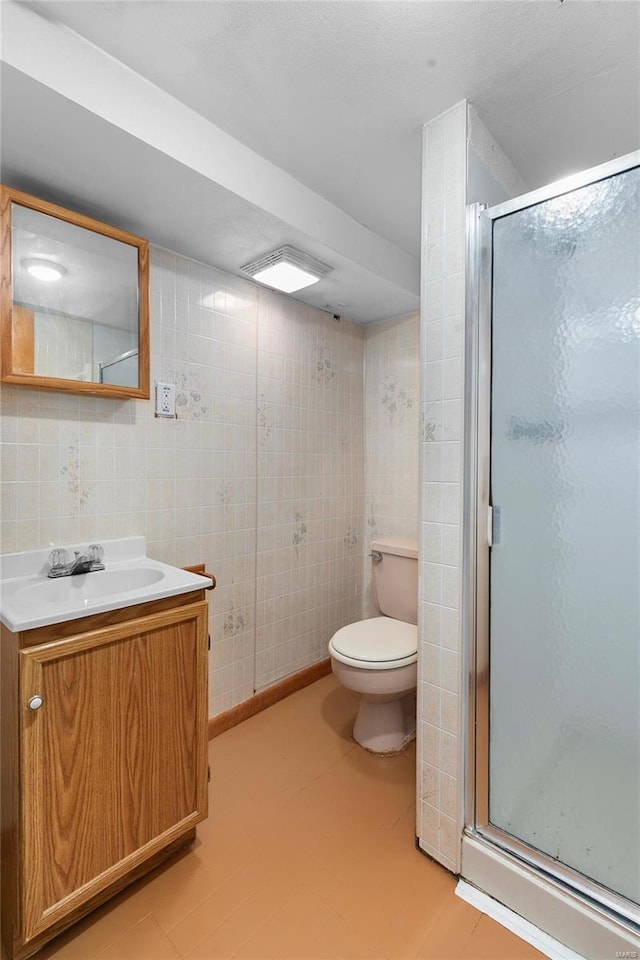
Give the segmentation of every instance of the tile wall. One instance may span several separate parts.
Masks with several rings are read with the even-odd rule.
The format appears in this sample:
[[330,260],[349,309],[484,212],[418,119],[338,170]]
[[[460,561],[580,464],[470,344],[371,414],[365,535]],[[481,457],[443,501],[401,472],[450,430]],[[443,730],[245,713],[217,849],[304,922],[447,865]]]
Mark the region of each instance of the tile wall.
[[471,105],[464,100],[423,128],[421,343],[420,502],[420,564],[418,728],[418,834],[420,847],[455,873],[459,872],[461,835],[464,823],[464,774],[466,747],[462,705],[466,672],[463,650],[461,594],[462,588],[463,490],[465,475],[463,459],[464,422],[465,224],[467,202],[497,202],[524,191],[524,184]]
[[466,101],[424,127],[423,154],[423,259],[421,324],[422,380],[420,439],[421,481],[418,731],[418,831],[420,846],[450,869],[458,869],[460,838],[461,731],[460,727],[461,657],[460,575],[462,526],[463,352],[466,144]]
[[324,657],[330,633],[361,613],[363,493],[363,329],[346,321],[335,323],[329,315],[167,251],[151,249],[151,316],[152,378],[176,383],[178,420],[154,419],[152,402],[107,400],[2,386],[1,552],[134,535],[147,535],[149,555],[181,566],[202,561],[217,575],[218,587],[210,596],[212,645],[209,714],[216,714],[251,696],[256,689]]
[[368,555],[369,541],[377,537],[391,536],[418,538],[418,437],[420,398],[419,378],[420,374],[419,313],[413,314],[365,327],[365,492],[363,617],[377,615],[371,594],[371,562]]
[[261,689],[281,677],[326,657],[328,640],[339,627],[360,617],[364,435],[363,360],[364,329],[354,324],[335,320],[330,315],[260,288],[258,338],[258,501],[256,687]]

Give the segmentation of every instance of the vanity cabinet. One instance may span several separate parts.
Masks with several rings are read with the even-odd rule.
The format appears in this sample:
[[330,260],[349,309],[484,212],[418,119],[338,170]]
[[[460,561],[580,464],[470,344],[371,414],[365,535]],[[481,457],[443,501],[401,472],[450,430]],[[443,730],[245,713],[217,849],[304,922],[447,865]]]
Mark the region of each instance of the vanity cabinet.
[[2,627],[2,918],[4,947],[15,960],[28,956],[52,937],[193,837],[195,825],[207,816],[207,604],[202,590],[175,597],[14,634]]

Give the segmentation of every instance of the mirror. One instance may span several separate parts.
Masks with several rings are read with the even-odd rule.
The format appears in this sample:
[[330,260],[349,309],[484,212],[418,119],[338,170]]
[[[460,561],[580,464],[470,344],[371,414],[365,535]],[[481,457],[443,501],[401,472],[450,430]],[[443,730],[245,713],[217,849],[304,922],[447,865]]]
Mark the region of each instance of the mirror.
[[148,241],[2,185],[2,281],[1,298],[2,352],[1,379],[5,382],[93,395],[149,399],[148,272]]

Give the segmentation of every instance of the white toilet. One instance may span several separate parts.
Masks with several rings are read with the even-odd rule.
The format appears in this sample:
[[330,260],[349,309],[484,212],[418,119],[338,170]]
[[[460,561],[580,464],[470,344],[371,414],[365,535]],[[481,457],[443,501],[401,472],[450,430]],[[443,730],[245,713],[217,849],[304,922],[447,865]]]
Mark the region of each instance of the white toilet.
[[381,538],[371,543],[374,595],[377,607],[383,615],[347,625],[336,632],[328,645],[333,671],[342,686],[362,694],[353,732],[354,739],[368,750],[377,753],[392,753],[400,750],[415,737],[415,693],[417,682],[418,551],[416,540],[395,538]]

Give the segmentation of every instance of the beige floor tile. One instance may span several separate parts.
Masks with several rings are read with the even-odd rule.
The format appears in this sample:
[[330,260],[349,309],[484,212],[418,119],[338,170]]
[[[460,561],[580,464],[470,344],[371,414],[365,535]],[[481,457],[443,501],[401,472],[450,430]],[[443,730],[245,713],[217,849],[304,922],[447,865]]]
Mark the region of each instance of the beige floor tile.
[[326,957],[350,958],[348,960],[377,960],[386,956],[375,939],[369,932],[356,929],[343,914],[325,901],[319,901],[315,897],[302,894],[285,904],[271,920],[285,927],[292,915],[296,916],[299,925],[324,946]]
[[[190,954],[204,940],[214,933],[218,942],[223,935],[230,942],[236,937],[233,947],[237,950],[242,944],[241,936],[248,937],[247,928],[254,929],[266,921],[271,913],[301,890],[308,890],[319,900],[327,897],[337,884],[338,880],[295,844],[282,843],[275,856],[272,852],[262,853],[230,881],[221,887],[169,931],[170,938],[182,955]],[[222,934],[215,933],[223,926]]]
[[[351,722],[347,724],[349,735],[338,736],[322,716],[322,701],[319,697],[305,698],[306,689],[241,725],[250,729],[234,728],[213,742],[211,753],[213,788],[213,801],[219,811],[231,809],[233,805],[256,800],[258,792],[261,799],[286,800],[294,796],[331,768],[346,754],[356,749],[350,734]],[[216,787],[221,768],[230,781],[224,783],[224,790],[217,791]],[[237,758],[248,753],[251,757],[251,764],[241,764]],[[289,700],[294,701],[294,705],[289,707]]]
[[287,907],[279,910],[248,939],[232,957],[244,960],[276,960],[280,958],[290,960],[329,960],[337,955],[328,952],[326,944],[320,941],[310,930],[302,918]]
[[415,794],[412,794],[408,805],[404,812],[396,821],[391,829],[390,835],[396,838],[405,846],[409,843],[412,847],[416,847],[417,839],[416,802]]
[[346,845],[361,844],[365,846],[372,833],[382,829],[390,829],[406,809],[411,797],[410,777],[414,777],[408,757],[375,757],[362,750],[354,749],[302,791],[299,800],[306,804],[312,822],[319,828],[320,832],[343,840]]
[[239,950],[270,918],[291,896],[290,880],[284,879],[281,873],[271,877],[269,882],[261,886],[239,904],[230,915],[213,929],[211,933],[195,946],[193,950],[183,955],[196,960],[208,960],[212,957],[230,957]]
[[131,929],[142,919],[149,915],[150,909],[142,883],[138,881],[96,910],[45,946],[37,955],[38,960],[91,960],[126,931]]
[[410,948],[415,953],[424,938],[428,922],[451,896],[455,883],[445,870],[429,862],[414,849],[404,857],[391,858],[368,856],[344,881],[329,898],[328,904],[349,919],[350,923],[362,932],[367,931],[390,954],[400,946],[406,952]]
[[218,887],[215,892],[198,901],[191,911],[186,913],[169,929],[168,933],[172,942],[183,956],[188,954],[242,905],[258,889],[262,888],[271,878],[275,870],[275,865],[263,859],[251,861],[244,869],[234,875]]
[[151,917],[147,917],[124,934],[98,955],[99,960],[180,960],[180,955],[173,946]]
[[[315,828],[307,833],[302,842],[305,848],[314,859],[341,881],[346,881],[359,866],[365,854],[363,847],[362,834],[354,831],[350,834],[345,830],[345,836],[338,835],[334,832],[330,835],[325,834],[321,829]],[[383,831],[369,831],[367,835],[371,843],[377,843]]]
[[497,957],[507,960],[545,960],[545,956],[534,947],[524,941],[486,915],[482,915],[469,940],[462,956],[465,960],[493,960]]
[[[452,891],[450,900],[436,914],[423,942],[416,952],[415,957],[419,960],[460,960],[465,954],[465,948],[482,915],[479,911],[457,897]],[[492,960],[508,960],[497,955]]]
[[193,849],[193,869],[188,869],[188,856],[179,864],[167,864],[150,875],[145,885],[146,902],[161,928],[166,931],[172,928],[223,885],[233,882],[233,878],[244,870],[255,856],[255,847],[243,842],[242,832],[214,830],[212,836],[207,836],[204,823],[199,830],[199,836]]
[[380,849],[381,860],[388,868],[388,882],[395,885],[397,893],[394,899],[394,908],[390,913],[378,936],[378,942],[387,955],[396,959],[414,956],[424,941],[429,930],[443,912],[453,896],[456,879],[440,866],[428,860],[414,848],[395,847],[388,842],[386,848]]
[[237,770],[229,769],[216,758],[214,748],[211,753],[212,779],[212,812],[221,815],[233,813],[238,808],[244,809],[261,802],[285,802],[297,794],[314,781],[315,775],[302,769],[275,750],[271,756],[267,744],[258,744],[251,747],[240,747],[250,759],[246,766]]

